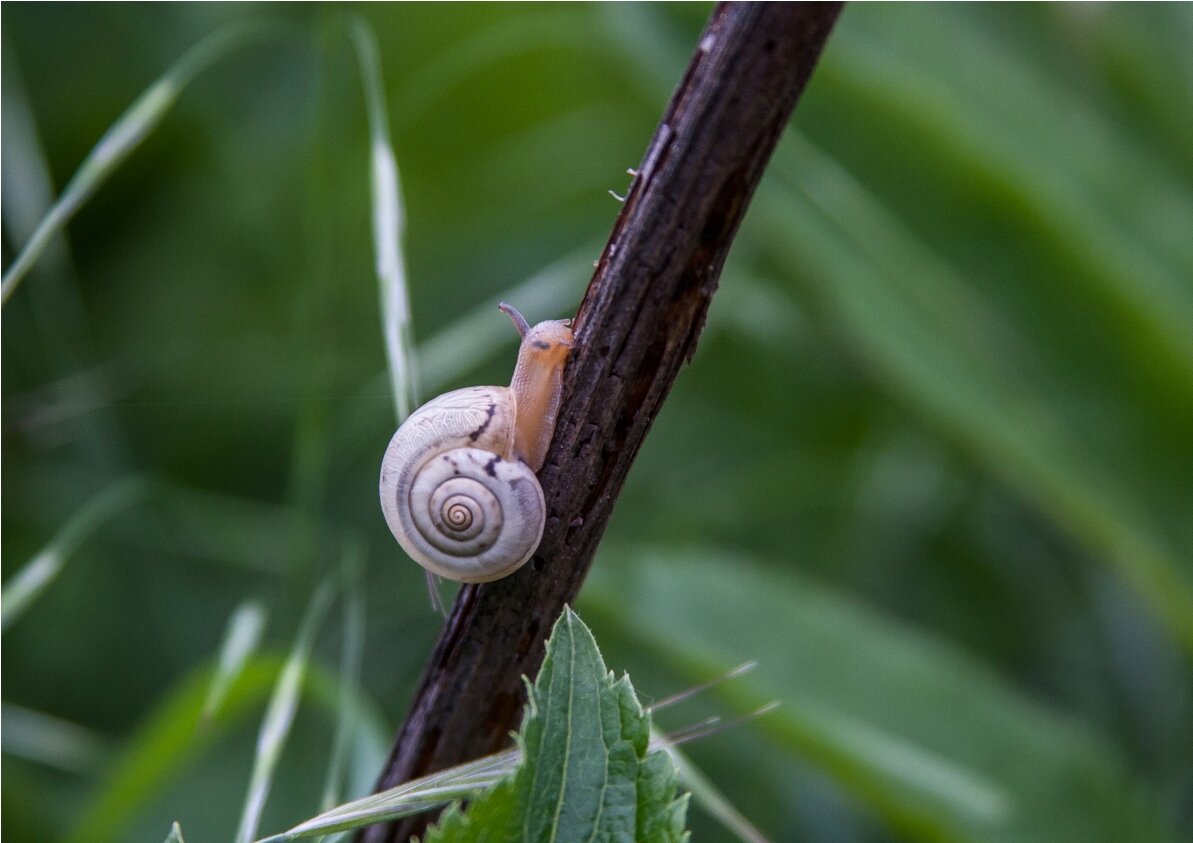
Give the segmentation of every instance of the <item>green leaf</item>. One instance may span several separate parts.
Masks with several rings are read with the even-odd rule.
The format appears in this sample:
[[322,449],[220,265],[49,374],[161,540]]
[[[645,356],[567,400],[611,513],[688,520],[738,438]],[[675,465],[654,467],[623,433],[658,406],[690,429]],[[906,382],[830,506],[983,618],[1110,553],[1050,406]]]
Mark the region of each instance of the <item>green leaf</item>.
[[471,802],[466,810],[455,804],[427,834],[426,843],[455,843],[486,840],[550,840],[677,841],[685,839],[686,795],[676,799],[676,773],[670,758],[662,751],[650,752],[650,718],[639,703],[627,675],[616,681],[607,670],[589,629],[566,607],[548,642],[546,658],[532,690],[519,738],[524,758],[514,774]]
[[969,656],[788,570],[779,575],[760,573],[748,558],[695,552],[646,552],[613,575],[600,566],[585,590],[586,604],[630,632],[633,642],[696,680],[721,673],[745,657],[757,657],[761,667],[715,690],[745,711],[776,698],[782,705],[755,724],[775,746],[820,768],[880,815],[906,840],[990,843],[1156,841],[1173,839],[1162,826],[1160,811],[1128,777],[1121,759],[1082,725],[1023,696]]

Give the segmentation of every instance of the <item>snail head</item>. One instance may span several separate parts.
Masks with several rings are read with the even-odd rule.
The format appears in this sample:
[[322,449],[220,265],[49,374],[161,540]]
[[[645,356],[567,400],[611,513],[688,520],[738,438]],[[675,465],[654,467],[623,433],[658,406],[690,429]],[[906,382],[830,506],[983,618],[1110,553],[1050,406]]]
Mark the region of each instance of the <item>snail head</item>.
[[538,356],[559,360],[565,359],[573,344],[573,333],[570,319],[542,321],[532,327],[517,309],[505,302],[500,302],[499,309],[510,317],[522,338],[523,349]]

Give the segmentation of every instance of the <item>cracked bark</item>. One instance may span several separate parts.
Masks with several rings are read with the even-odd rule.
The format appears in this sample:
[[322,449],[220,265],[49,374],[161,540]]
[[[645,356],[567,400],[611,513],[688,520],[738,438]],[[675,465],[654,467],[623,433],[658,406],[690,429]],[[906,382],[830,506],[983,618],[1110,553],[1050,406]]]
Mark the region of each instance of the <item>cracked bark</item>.
[[[579,591],[627,473],[682,364],[692,356],[728,249],[764,168],[813,69],[842,5],[836,3],[721,3],[714,10],[682,80],[674,92],[633,183],[576,316],[576,342],[565,375],[565,393],[556,432],[540,476],[549,513],[542,541],[532,560],[513,575],[490,584],[463,586],[425,669],[387,765],[377,783],[378,790],[505,748],[523,706],[522,675],[536,675],[553,621]],[[404,841],[425,826],[427,815],[362,830],[357,839],[365,842]]]

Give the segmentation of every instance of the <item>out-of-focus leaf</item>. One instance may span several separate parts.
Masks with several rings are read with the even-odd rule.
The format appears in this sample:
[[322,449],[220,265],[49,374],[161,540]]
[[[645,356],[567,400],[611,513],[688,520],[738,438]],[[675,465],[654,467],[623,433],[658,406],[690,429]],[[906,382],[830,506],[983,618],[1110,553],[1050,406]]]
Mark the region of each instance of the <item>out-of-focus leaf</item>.
[[[1004,128],[1006,122],[974,110],[971,100],[950,90],[956,79],[935,79],[898,58],[891,49],[856,36],[834,40],[832,54],[818,71],[819,78],[842,98],[868,103],[932,145],[932,149],[964,173],[974,200],[996,202],[1025,234],[1058,255],[1070,270],[1056,275],[1053,281],[1078,296],[1102,297],[1109,312],[1117,313],[1126,340],[1138,347],[1142,360],[1164,369],[1183,390],[1193,387],[1193,333],[1186,329],[1193,317],[1193,296],[1179,274],[1125,233],[1123,226],[1103,212],[1101,201],[1074,175],[1066,174],[1064,158],[1044,159],[1039,152],[1053,143],[1047,136],[1037,142],[1024,131],[1012,132]],[[1175,204],[1187,219],[1193,212],[1187,201]],[[1054,122],[1037,129],[1041,137],[1054,131]],[[1112,139],[1115,132],[1108,126],[1096,129]],[[1123,153],[1107,157],[1116,164],[1122,161]]]
[[210,720],[203,720],[204,705],[216,669],[211,667],[196,671],[186,678],[146,717],[105,778],[105,784],[82,815],[68,839],[80,843],[100,843],[122,839],[123,830],[138,808],[170,779],[218,729],[225,728],[246,715],[252,705],[265,698],[278,674],[280,660],[252,658],[229,688],[224,703]]
[[[209,719],[204,717],[204,705],[216,671],[215,665],[197,669],[179,681],[140,721],[138,727],[103,778],[103,784],[66,838],[73,843],[102,843],[124,839],[126,828],[153,796],[161,792],[191,762],[231,728],[240,723],[272,692],[285,662],[280,657],[260,655],[251,658],[228,689],[224,702]],[[303,690],[316,707],[330,715],[329,721],[337,716],[340,703],[339,679],[311,663],[304,679]],[[373,742],[387,741],[389,729],[382,725],[377,713],[368,701],[358,696],[353,701],[356,717]]]
[[[175,484],[155,483],[152,496],[169,529],[165,536],[173,546],[185,547],[190,553],[252,572],[278,575],[288,570],[292,558],[294,523],[300,517],[298,507]],[[153,544],[156,536],[150,532],[137,538],[148,541],[155,552],[164,549]]]
[[695,548],[689,553],[645,551],[615,572],[599,567],[585,594],[585,605],[631,633],[640,645],[695,679],[722,672],[746,657],[758,659],[760,668],[714,691],[747,709],[776,698],[782,705],[755,724],[774,741],[825,770],[872,807],[909,840],[1027,843],[1031,841],[1163,841],[1173,839],[1160,823],[1157,810],[1129,784],[1121,761],[1082,727],[1026,699],[962,653],[795,574],[762,574],[757,563],[728,552],[719,556]]
[[1193,650],[1193,588],[1169,542],[1139,505],[1142,498],[1102,468],[1100,454],[1088,453],[1043,396],[981,343],[985,328],[966,288],[951,270],[905,233],[835,163],[806,143],[785,151],[777,164],[806,195],[777,191],[760,203],[773,248],[794,267],[850,343],[892,394],[915,405],[994,474],[1021,492],[1091,553],[1109,563],[1141,594],[1185,646]]

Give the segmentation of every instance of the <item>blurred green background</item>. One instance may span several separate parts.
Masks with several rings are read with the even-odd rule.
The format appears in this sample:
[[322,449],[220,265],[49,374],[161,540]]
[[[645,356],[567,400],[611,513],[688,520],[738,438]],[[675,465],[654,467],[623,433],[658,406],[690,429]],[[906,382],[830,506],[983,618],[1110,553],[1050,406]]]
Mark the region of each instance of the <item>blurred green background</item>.
[[[680,377],[633,470],[578,608],[616,670],[627,669],[645,698],[659,698],[753,658],[762,666],[711,694],[658,715],[665,729],[779,700],[777,712],[687,746],[694,761],[770,839],[800,841],[1130,841],[1190,839],[1193,828],[1193,8],[1186,5],[968,5],[852,5],[845,10],[733,247],[698,355]],[[233,20],[275,21],[274,35],[228,54],[196,77],[161,124],[70,225],[3,310],[3,569],[5,584],[99,494],[100,516],[57,577],[3,635],[3,825],[6,840],[161,840],[175,818],[191,842],[231,838],[240,811],[266,695],[316,583],[338,570],[346,548],[363,548],[367,603],[364,661],[348,796],[369,788],[438,630],[419,569],[403,557],[383,524],[375,494],[379,458],[394,427],[373,266],[366,113],[348,19],[361,14],[377,35],[408,219],[406,253],[423,400],[451,387],[508,380],[517,337],[494,305],[506,297],[535,321],[573,312],[637,163],[708,14],[708,5],[5,4],[3,8],[4,267],[89,150],[125,108],[187,48]],[[337,710],[342,629],[335,611],[321,627],[301,709],[266,808],[262,834],[316,814]],[[194,724],[230,614],[248,598],[268,612],[265,637],[221,716]],[[695,840],[730,839],[696,807]]]

